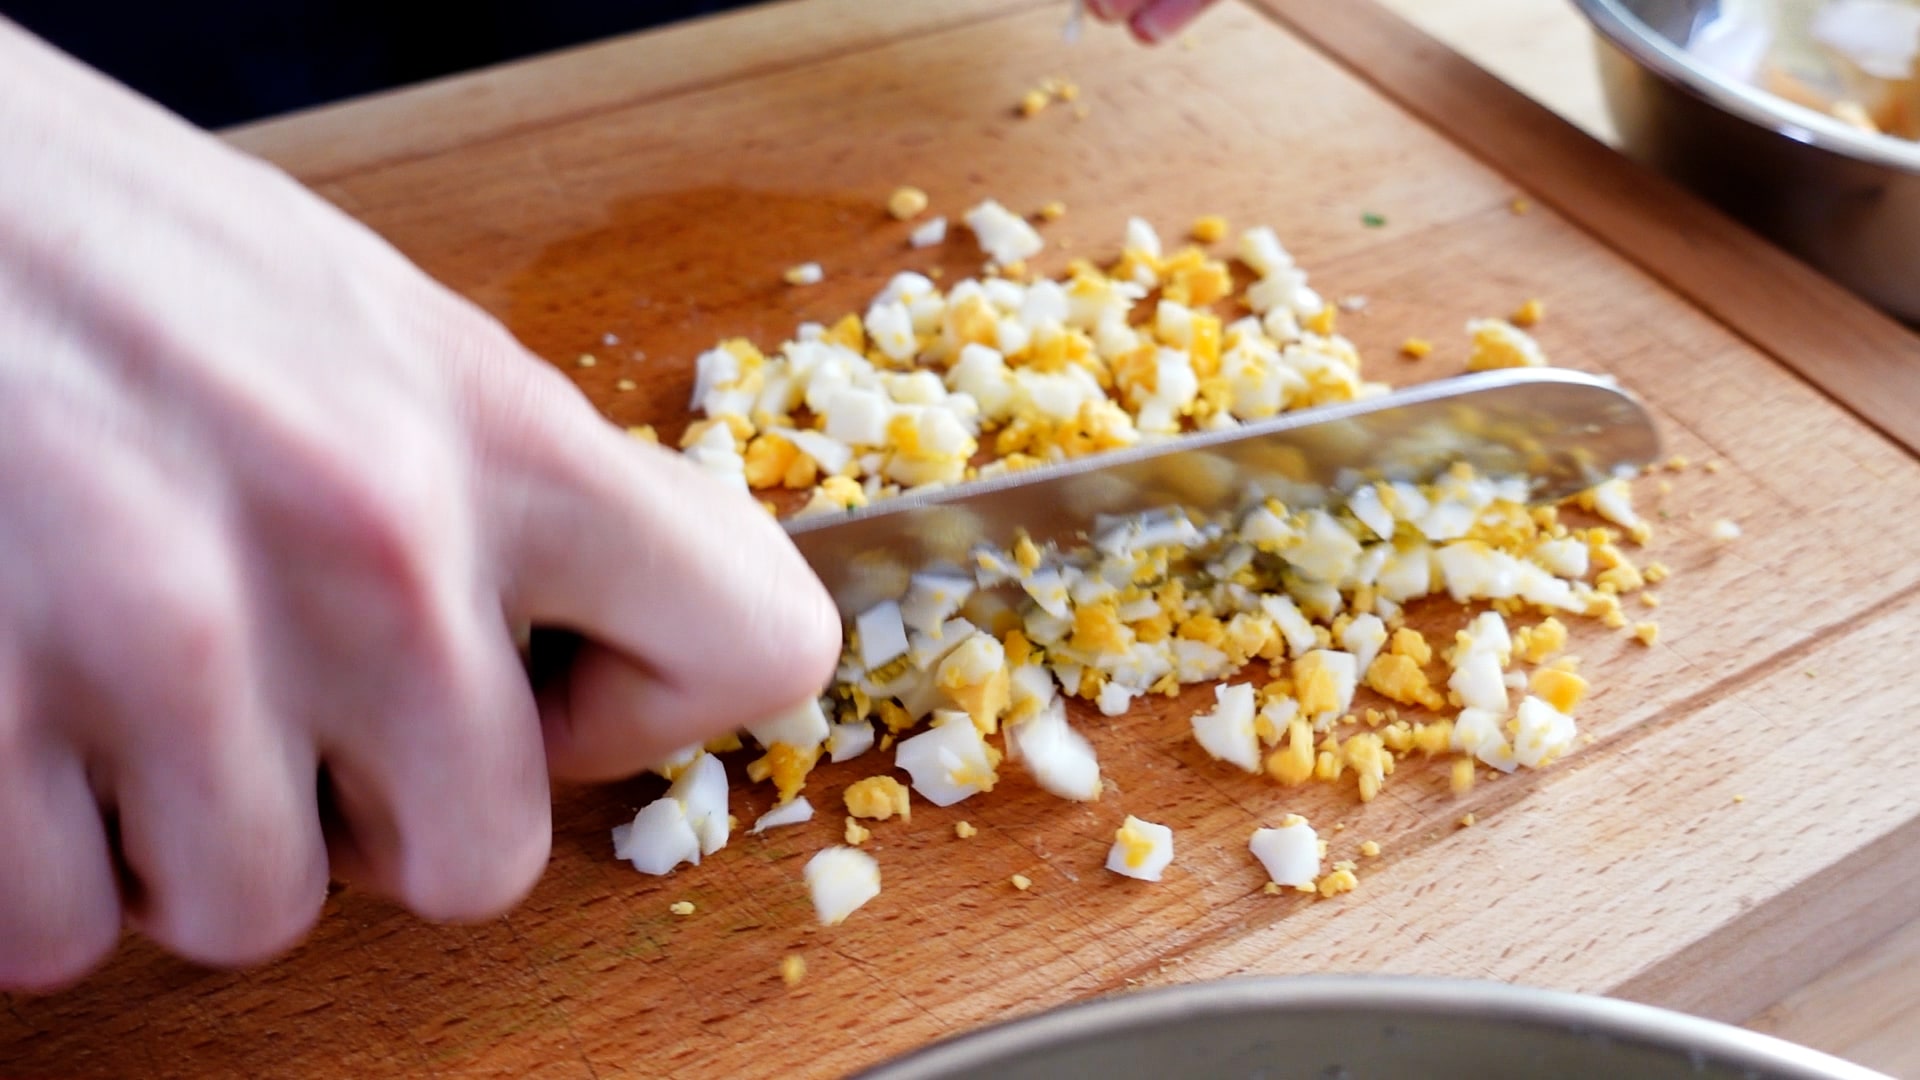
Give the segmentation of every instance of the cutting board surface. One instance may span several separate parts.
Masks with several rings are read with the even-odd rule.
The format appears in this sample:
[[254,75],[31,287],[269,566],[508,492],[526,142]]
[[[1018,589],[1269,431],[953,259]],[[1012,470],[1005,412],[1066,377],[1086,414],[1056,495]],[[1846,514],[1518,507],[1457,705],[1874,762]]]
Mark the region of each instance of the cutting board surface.
[[[1878,781],[1910,733],[1911,644],[1920,634],[1920,548],[1901,516],[1920,501],[1920,468],[1906,453],[1551,207],[1551,196],[1482,163],[1256,10],[1224,4],[1181,46],[1146,53],[1112,32],[1064,48],[1058,5],[962,3],[877,35],[833,24],[863,6],[821,0],[602,48],[590,55],[658,84],[624,98],[602,87],[576,110],[518,104],[512,121],[441,139],[424,117],[417,153],[313,158],[316,187],[569,372],[614,423],[682,427],[695,353],[730,335],[776,345],[800,322],[857,310],[898,269],[974,274],[980,259],[963,230],[940,249],[913,252],[881,206],[896,184],[918,184],[950,218],[985,196],[1021,211],[1064,200],[1039,268],[1115,254],[1126,216],[1146,216],[1171,238],[1204,212],[1274,226],[1326,296],[1367,299],[1339,328],[1361,347],[1371,377],[1404,384],[1462,370],[1466,320],[1545,300],[1539,338],[1558,364],[1616,375],[1654,409],[1670,450],[1696,465],[1640,487],[1658,531],[1649,554],[1671,565],[1654,648],[1582,623],[1574,643],[1596,685],[1580,721],[1596,741],[1559,766],[1449,794],[1442,770],[1410,767],[1366,806],[1346,787],[1287,790],[1208,760],[1191,741],[1186,718],[1212,700],[1204,687],[1109,720],[1081,712],[1113,788],[1098,804],[1068,804],[1039,792],[1013,768],[993,794],[873,827],[884,892],[837,929],[814,926],[799,868],[841,831],[840,789],[883,768],[878,755],[816,771],[807,792],[824,811],[810,825],[736,839],[701,867],[656,880],[612,860],[608,830],[661,790],[653,778],[558,793],[553,865],[532,897],[510,917],[476,927],[436,927],[348,890],[334,896],[309,942],[287,959],[247,973],[200,972],[131,940],[111,967],[73,991],[0,1010],[0,1075],[832,1076],[973,1026],[1102,992],[1234,972],[1393,971],[1471,976],[1644,996],[1726,1013],[1807,965],[1775,925],[1828,926],[1877,899],[1845,886],[1871,850],[1911,867],[1920,808],[1908,786]],[[1266,896],[1246,837],[1288,811],[1308,815],[1345,859],[1367,838],[1383,845],[1350,897]],[[1120,880],[1100,868],[1113,828],[1129,812],[1174,826],[1178,858],[1161,884]],[[786,57],[675,82],[675,64],[702,66],[792,23]],[[1011,110],[1023,91],[1056,74],[1079,82],[1086,116],[1060,105],[1024,121]],[[546,62],[556,96],[593,85],[578,57]],[[772,804],[769,788],[735,786],[732,811],[747,823]],[[787,287],[782,270],[811,259],[827,269],[819,286]],[[1409,335],[1440,344],[1419,364],[1394,352]],[[1741,524],[1736,544],[1707,539],[1718,518]],[[792,989],[778,975],[790,953],[808,969]]]

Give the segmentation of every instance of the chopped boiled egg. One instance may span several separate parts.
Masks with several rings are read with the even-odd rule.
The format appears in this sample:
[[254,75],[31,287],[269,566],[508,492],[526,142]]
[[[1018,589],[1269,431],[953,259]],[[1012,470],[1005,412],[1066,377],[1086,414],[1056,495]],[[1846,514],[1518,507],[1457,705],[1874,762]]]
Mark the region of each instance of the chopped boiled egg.
[[1269,880],[1284,887],[1312,890],[1320,872],[1323,845],[1305,817],[1289,814],[1275,828],[1260,828],[1255,830],[1250,841],[1250,850],[1266,871]]
[[806,864],[803,873],[818,920],[823,926],[839,925],[853,912],[878,895],[880,888],[880,868],[872,856],[849,847],[830,847],[814,855]]
[[1261,752],[1255,725],[1254,687],[1249,684],[1223,684],[1215,688],[1217,704],[1212,711],[1195,715],[1192,720],[1194,734],[1201,747],[1214,758],[1234,765],[1249,773],[1259,772],[1261,765]]
[[788,802],[777,805],[759,817],[755,822],[750,831],[756,835],[772,828],[800,824],[811,820],[814,813],[812,805],[803,795]]
[[1106,868],[1118,874],[1146,881],[1159,881],[1173,857],[1172,830],[1166,826],[1150,822],[1128,815],[1117,832],[1105,864]]

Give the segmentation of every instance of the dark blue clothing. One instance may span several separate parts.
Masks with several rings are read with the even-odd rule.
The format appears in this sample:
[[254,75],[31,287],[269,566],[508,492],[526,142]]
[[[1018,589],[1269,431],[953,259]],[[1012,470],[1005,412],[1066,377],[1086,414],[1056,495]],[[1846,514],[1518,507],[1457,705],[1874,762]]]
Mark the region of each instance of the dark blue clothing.
[[223,126],[742,5],[741,0],[626,0],[412,0],[150,0],[140,3],[97,3],[86,0],[0,0],[0,11],[56,46],[203,126]]

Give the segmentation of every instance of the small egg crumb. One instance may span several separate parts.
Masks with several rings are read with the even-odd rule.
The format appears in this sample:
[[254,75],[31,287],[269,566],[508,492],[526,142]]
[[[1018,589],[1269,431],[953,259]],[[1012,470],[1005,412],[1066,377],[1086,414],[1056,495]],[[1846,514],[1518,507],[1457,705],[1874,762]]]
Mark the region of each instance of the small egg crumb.
[[1457,795],[1467,793],[1473,788],[1475,781],[1475,769],[1473,760],[1469,758],[1459,758],[1452,763],[1450,775],[1450,790]]
[[871,837],[871,830],[861,826],[855,818],[848,816],[846,820],[844,835],[845,842],[850,845],[858,847]]
[[789,954],[781,960],[779,971],[780,977],[785,986],[792,987],[797,985],[804,979],[806,972],[806,965],[803,957],[797,954]]
[[637,382],[629,378],[622,378],[616,381],[616,389],[623,392],[630,392],[637,389]]
[[1434,348],[1432,342],[1426,339],[1415,337],[1411,337],[1402,342],[1399,350],[1402,356],[1411,360],[1416,360],[1424,358],[1431,354]]
[[1660,631],[1658,623],[1650,621],[1643,621],[1634,624],[1632,631],[1634,637],[1642,644],[1649,647],[1653,646],[1658,640]]
[[892,193],[887,202],[888,213],[897,220],[905,221],[914,218],[926,210],[929,204],[929,198],[923,190],[910,186],[901,186]]
[[1651,563],[1643,569],[1642,575],[1647,584],[1658,584],[1665,580],[1671,573],[1670,569],[1664,564],[1656,561]]
[[1641,604],[1648,608],[1656,608],[1660,606],[1661,601],[1659,596],[1652,592],[1644,591],[1638,594]]
[[1032,884],[1032,880],[1024,874],[1015,873],[1009,878],[1010,883],[1014,889],[1024,892],[1031,888]]
[[1736,794],[1732,796],[1732,801],[1735,803],[1742,803],[1746,801],[1746,795],[1742,794]]
[[1351,892],[1357,887],[1357,877],[1350,867],[1340,866],[1320,879],[1317,885],[1317,890],[1322,898],[1327,898]]
[[1471,827],[1476,824],[1477,818],[1474,813],[1468,812],[1459,819],[1458,824],[1461,828],[1466,828]]
[[1528,298],[1509,320],[1515,325],[1524,328],[1535,326],[1544,316],[1545,310],[1544,302],[1536,298]]
[[1523,216],[1530,213],[1533,207],[1531,201],[1523,197],[1515,196],[1508,204],[1510,212],[1517,216]]
[[1742,529],[1736,522],[1723,518],[1714,522],[1710,530],[1710,535],[1715,541],[1724,542],[1729,542],[1738,538],[1742,535]]
[[1690,459],[1683,455],[1676,454],[1668,459],[1664,466],[1668,471],[1679,472],[1686,470],[1691,464]]
[[954,830],[957,838],[964,839],[970,838],[977,835],[978,830],[968,822],[963,820],[956,823]]
[[1050,221],[1058,220],[1066,214],[1067,210],[1066,204],[1059,200],[1052,200],[1042,205],[1036,215],[1043,220]]
[[668,908],[673,915],[683,917],[692,915],[696,910],[695,906],[692,902],[683,900],[672,903]]
[[640,441],[657,444],[660,440],[656,430],[650,425],[643,424],[630,426],[625,430],[629,436]]
[[1710,459],[1704,463],[1703,467],[1705,471],[1711,474],[1718,474],[1724,469],[1724,462],[1718,459]]
[[1034,89],[1026,92],[1022,97],[1018,106],[1018,111],[1021,116],[1030,118],[1035,116],[1046,108],[1052,99],[1044,90]]
[[1195,220],[1190,229],[1192,239],[1200,243],[1214,243],[1224,238],[1228,231],[1228,221],[1220,215],[1206,215]]
[[789,285],[802,286],[817,284],[824,278],[824,273],[820,264],[816,262],[808,262],[791,267],[783,273],[783,278]]
[[1360,854],[1364,857],[1371,858],[1380,856],[1381,850],[1381,846],[1376,842],[1372,840],[1367,840],[1362,842],[1359,848]]
[[1269,881],[1265,883],[1262,889],[1263,894],[1268,895],[1278,895],[1285,891],[1277,882]]
[[576,366],[583,369],[596,367],[597,362],[596,357],[591,354],[581,354],[576,361]]

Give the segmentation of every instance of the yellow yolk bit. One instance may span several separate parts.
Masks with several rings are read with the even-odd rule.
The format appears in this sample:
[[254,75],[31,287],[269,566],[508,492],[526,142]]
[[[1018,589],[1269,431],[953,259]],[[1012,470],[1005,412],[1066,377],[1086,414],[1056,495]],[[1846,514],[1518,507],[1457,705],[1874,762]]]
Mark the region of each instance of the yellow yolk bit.
[[1411,337],[1404,340],[1399,349],[1401,355],[1410,360],[1417,360],[1425,358],[1433,352],[1434,347],[1431,341],[1416,337]]
[[806,965],[803,958],[797,954],[787,954],[781,961],[779,972],[782,982],[789,987],[797,986],[804,978],[806,974]]
[[910,821],[911,815],[908,789],[893,777],[881,775],[867,778],[849,785],[844,794],[846,808],[852,817],[886,821],[897,814],[903,821]]
[[1134,828],[1130,820],[1115,831],[1115,840],[1122,848],[1125,865],[1131,868],[1140,868],[1152,853],[1154,844],[1151,837]]

